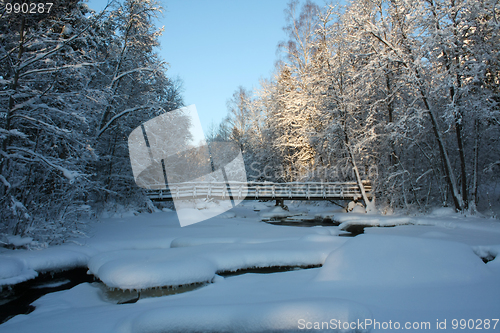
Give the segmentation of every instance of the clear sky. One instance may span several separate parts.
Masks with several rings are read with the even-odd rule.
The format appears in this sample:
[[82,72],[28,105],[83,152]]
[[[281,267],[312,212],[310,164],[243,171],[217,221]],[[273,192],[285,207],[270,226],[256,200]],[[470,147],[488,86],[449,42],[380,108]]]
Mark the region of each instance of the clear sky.
[[[286,38],[282,28],[285,24],[284,9],[290,0],[161,0],[164,12],[157,25],[166,29],[160,40],[161,48],[158,52],[162,58],[170,64],[168,75],[172,77],[179,76],[184,83],[184,98],[186,105],[195,104],[205,133],[211,122],[219,123],[227,113],[226,102],[240,85],[251,90],[258,87],[259,79],[270,77],[277,59],[277,44]],[[90,0],[89,7],[98,10],[105,6],[106,1]]]

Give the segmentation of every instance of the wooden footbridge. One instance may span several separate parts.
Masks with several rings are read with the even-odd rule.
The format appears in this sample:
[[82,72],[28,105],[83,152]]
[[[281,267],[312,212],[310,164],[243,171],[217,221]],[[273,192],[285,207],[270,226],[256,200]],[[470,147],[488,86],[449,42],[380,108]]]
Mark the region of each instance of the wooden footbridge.
[[[167,189],[148,190],[148,196],[153,201],[169,201],[181,199],[187,200],[192,199],[241,200],[350,200],[356,201],[362,198],[362,190],[360,185],[356,182],[294,182],[284,183],[262,182],[227,182],[193,183],[185,182],[187,183],[169,184]],[[362,185],[367,196],[370,201],[373,197],[372,186],[369,180],[363,180]]]

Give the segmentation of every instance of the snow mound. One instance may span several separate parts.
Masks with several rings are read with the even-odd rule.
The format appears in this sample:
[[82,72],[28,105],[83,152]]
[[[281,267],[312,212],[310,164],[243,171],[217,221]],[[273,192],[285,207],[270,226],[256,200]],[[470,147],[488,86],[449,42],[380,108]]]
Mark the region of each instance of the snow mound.
[[3,278],[8,278],[16,275],[26,269],[26,268],[25,264],[21,261],[14,258],[3,258],[1,262],[0,263],[0,278],[5,279]]
[[98,307],[106,304],[102,299],[101,290],[89,283],[82,283],[72,288],[61,292],[49,293],[40,298],[33,303],[38,314],[45,312],[59,310],[66,310],[68,309]]
[[119,288],[124,290],[133,289],[144,289],[162,286],[179,285],[211,281],[215,275],[216,267],[208,261],[201,258],[193,257],[188,257],[183,250],[187,248],[179,248],[181,249],[161,250],[129,250],[105,253],[94,257],[90,260],[88,267],[90,272],[96,276],[110,288]]
[[174,332],[293,332],[300,331],[306,328],[305,324],[313,325],[317,323],[328,322],[323,328],[329,332],[368,332],[368,330],[343,329],[339,330],[329,326],[332,318],[345,322],[362,322],[366,319],[371,319],[371,313],[365,306],[351,301],[336,299],[302,299],[293,300],[244,304],[203,305],[193,306],[170,306],[152,310],[140,315],[132,321],[131,332],[136,333]]
[[62,246],[34,251],[26,251],[19,257],[26,262],[27,266],[36,271],[40,272],[65,270],[74,268],[86,266],[90,256],[95,252],[90,249],[75,245],[64,245]]
[[273,207],[273,208],[261,211],[259,214],[262,218],[267,219],[274,218],[287,217],[295,215],[279,206],[278,206]]
[[12,251],[10,255],[4,255],[0,256],[0,285],[8,285],[20,283],[34,278],[38,276],[37,272],[58,271],[86,266],[90,255],[95,252],[90,249],[74,245],[64,245],[62,246],[39,250],[27,251],[29,250],[20,250]]
[[488,259],[487,266],[494,271],[500,273],[500,245],[496,245],[492,246],[477,246],[473,248],[474,251],[479,257]]
[[0,262],[0,286],[14,284],[23,282],[27,280],[32,279],[38,276],[37,272],[33,270],[28,268],[24,262],[15,258],[3,258]]
[[31,244],[33,240],[33,238],[29,237],[22,237],[18,235],[12,236],[14,235],[8,235],[6,236],[7,240],[7,244],[9,245],[13,245],[15,247],[22,247]]
[[361,214],[365,214],[366,212],[365,208],[363,206],[357,205],[355,206],[354,206],[350,212],[352,213]]
[[464,244],[432,239],[419,239],[410,237],[371,235],[361,235],[349,241],[342,247],[330,254],[317,277],[317,281],[335,281],[344,283],[348,285],[359,285],[376,286],[380,285],[403,286],[436,283],[441,284],[479,282],[486,277],[490,277],[492,273],[470,247]]
[[334,220],[340,222],[339,229],[344,230],[351,226],[359,225],[375,227],[390,227],[400,225],[405,225],[413,223],[412,218],[405,216],[392,216],[370,215],[365,214],[364,212],[360,213],[355,213],[354,211],[349,213],[340,213],[335,215]]
[[171,248],[195,246],[209,244],[226,244],[242,242],[242,239],[237,237],[180,237],[173,240],[170,245]]
[[102,253],[91,258],[88,265],[90,273],[94,274],[110,288],[129,289],[144,289],[165,286],[172,286],[196,283],[211,282],[214,278],[217,272],[230,271],[256,267],[321,265],[325,260],[328,254],[343,244],[346,240],[342,238],[324,235],[309,235],[297,241],[281,241],[249,244],[227,243],[201,244],[194,246],[147,250],[125,250]]
[[444,216],[448,216],[457,214],[455,210],[456,209],[454,209],[450,207],[439,207],[441,208],[436,208],[432,210],[432,212],[428,215],[433,216],[440,216],[438,217]]

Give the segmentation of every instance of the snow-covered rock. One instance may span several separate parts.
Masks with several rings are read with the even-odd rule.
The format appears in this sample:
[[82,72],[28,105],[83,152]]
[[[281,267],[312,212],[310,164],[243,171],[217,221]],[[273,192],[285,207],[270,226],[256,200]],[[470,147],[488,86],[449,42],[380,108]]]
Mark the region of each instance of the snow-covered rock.
[[471,247],[460,243],[438,240],[398,236],[366,235],[361,235],[356,237],[337,250],[330,254],[317,277],[318,281],[329,281],[349,285],[372,286],[382,285],[401,286],[408,286],[422,284],[479,283],[482,279],[490,278],[492,273],[474,252]]
[[[197,245],[153,250],[125,250],[102,253],[91,258],[88,265],[90,273],[94,274],[110,288],[131,289],[144,289],[165,286],[171,286],[207,282],[212,281],[218,272],[231,271],[248,268],[282,266],[306,266],[321,265],[329,253],[344,243],[347,239],[325,235],[308,235],[297,241],[272,241],[256,243],[235,243],[229,242],[207,243],[203,244],[194,240]],[[185,239],[181,242],[173,242],[174,246],[189,245],[189,239]]]
[[14,258],[5,257],[0,260],[0,286],[20,283],[34,278],[38,276],[38,273],[32,269],[31,269],[21,260]]

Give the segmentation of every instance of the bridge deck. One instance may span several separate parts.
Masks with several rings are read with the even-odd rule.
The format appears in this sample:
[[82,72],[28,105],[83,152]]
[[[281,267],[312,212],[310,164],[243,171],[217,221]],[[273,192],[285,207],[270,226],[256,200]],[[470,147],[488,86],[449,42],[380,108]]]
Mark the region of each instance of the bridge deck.
[[[171,201],[175,199],[209,199],[228,200],[231,193],[232,199],[245,200],[327,200],[358,200],[362,198],[361,192],[357,182],[334,182],[322,183],[318,182],[298,183],[299,182],[287,183],[253,182],[229,182],[227,183],[191,183],[169,184],[167,189],[148,190],[148,195],[151,200],[156,201]],[[363,181],[363,185],[369,199],[372,199],[372,187],[370,181]]]

